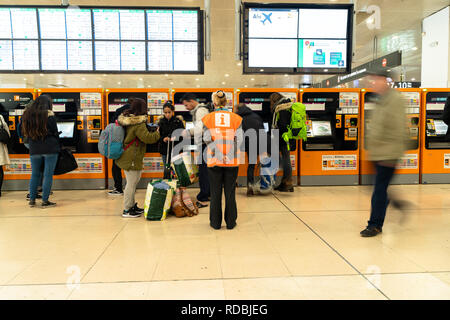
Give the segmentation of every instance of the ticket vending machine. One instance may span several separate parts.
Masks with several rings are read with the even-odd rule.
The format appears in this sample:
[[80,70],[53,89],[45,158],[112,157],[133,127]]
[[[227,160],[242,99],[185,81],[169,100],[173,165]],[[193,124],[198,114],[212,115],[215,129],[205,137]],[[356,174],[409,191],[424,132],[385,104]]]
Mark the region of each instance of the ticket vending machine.
[[28,149],[24,146],[23,142],[19,137],[17,133],[17,127],[23,114],[26,105],[34,100],[35,96],[35,89],[0,89],[0,113],[8,124],[11,135],[11,141],[8,146],[8,152],[10,157],[11,163],[9,166],[4,166],[4,174],[5,172],[3,187],[4,190],[28,190],[29,182],[31,175],[31,164]]
[[[148,110],[148,129],[151,131],[156,130],[156,125],[159,120],[159,116],[163,115],[163,105],[169,98],[169,89],[143,89],[132,88],[128,89],[106,89],[105,92],[107,116],[107,124],[113,122],[115,111],[127,103],[128,98],[132,97],[137,98],[141,98],[147,102]],[[147,145],[146,155],[145,153],[142,177],[140,183],[138,184],[138,188],[146,188],[148,183],[151,179],[163,177],[164,166],[158,150],[158,143],[155,144]],[[112,160],[108,160],[108,185],[113,186],[112,174],[111,170],[112,166]]]
[[[396,172],[391,184],[418,184],[420,176],[419,171],[420,146],[419,135],[420,119],[421,93],[420,89],[397,89],[403,97],[406,107],[407,123],[407,127],[409,138],[408,149],[398,163]],[[362,103],[361,112],[362,120],[361,131],[362,135],[361,144],[360,169],[360,184],[365,185],[372,185],[375,174],[374,166],[368,159],[368,152],[366,148],[367,130],[370,126],[370,118],[371,114],[374,110],[377,97],[376,93],[369,89],[361,89],[361,98]]]
[[443,110],[447,99],[450,95],[450,89],[423,89],[422,102],[422,111],[424,116],[421,125],[421,138],[422,142],[421,149],[421,159],[420,163],[421,173],[421,180],[423,184],[444,183],[450,183],[450,139],[445,137],[448,128],[442,119]]
[[98,143],[101,132],[104,127],[103,96],[103,89],[38,89],[38,94],[41,95],[45,94],[51,97],[53,102],[53,110],[57,121],[57,125],[60,132],[60,140],[63,146],[70,149],[73,153],[78,165],[78,169],[70,173],[59,176],[55,176],[53,184],[55,189],[105,189],[106,160],[98,151]]
[[[246,88],[244,89],[237,89],[237,99],[238,103],[244,103],[251,109],[257,113],[262,119],[266,130],[269,130],[272,124],[272,116],[270,108],[270,94],[277,92],[281,94],[285,97],[291,99],[292,102],[298,102],[298,89],[276,88],[265,89],[251,88],[252,89]],[[291,159],[293,182],[296,186],[298,183],[298,145],[296,150],[291,152]],[[246,185],[247,181],[247,171],[248,163],[241,165],[239,169],[238,183],[241,185]],[[277,176],[277,180],[281,180],[282,172],[278,172]],[[246,162],[248,161],[246,156]]]
[[302,142],[302,147],[300,151],[300,185],[308,186],[321,185],[359,185],[359,158],[360,116],[360,89],[300,89],[300,100],[306,105],[307,121],[307,140]]

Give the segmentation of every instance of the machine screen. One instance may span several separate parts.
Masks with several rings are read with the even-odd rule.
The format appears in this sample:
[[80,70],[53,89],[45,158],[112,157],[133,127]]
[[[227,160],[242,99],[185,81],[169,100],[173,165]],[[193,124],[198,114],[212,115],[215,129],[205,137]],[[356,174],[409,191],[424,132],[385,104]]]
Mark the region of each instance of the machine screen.
[[67,138],[72,139],[74,135],[75,122],[58,122],[57,125],[58,131],[61,132],[59,137],[62,138]]
[[448,127],[444,122],[443,120],[434,120],[435,127],[436,133],[436,135],[446,135],[448,128]]
[[312,132],[314,137],[323,137],[330,136],[332,135],[331,124],[329,121],[312,121]]

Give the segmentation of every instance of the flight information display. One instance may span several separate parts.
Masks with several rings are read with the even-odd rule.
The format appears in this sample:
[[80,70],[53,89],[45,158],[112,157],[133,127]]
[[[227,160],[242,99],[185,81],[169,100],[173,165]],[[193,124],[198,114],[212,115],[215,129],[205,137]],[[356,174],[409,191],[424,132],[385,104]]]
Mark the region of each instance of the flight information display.
[[41,39],[66,39],[66,26],[65,9],[38,9],[40,25],[40,35]]
[[67,70],[67,52],[66,41],[41,41],[41,57],[42,69],[47,70]]
[[353,4],[325,5],[291,4],[279,5],[269,5],[250,3],[245,3],[245,20],[249,23],[244,23],[244,73],[276,72],[293,73],[345,73],[349,71],[351,65]]
[[93,69],[92,50],[92,41],[67,41],[68,69],[70,71],[88,71]]
[[125,8],[77,7],[62,8],[54,6],[33,8],[34,7],[14,7],[0,6],[0,70],[7,71],[91,72],[183,72],[196,73],[203,72],[203,56],[201,32],[202,28],[201,10],[194,9]]

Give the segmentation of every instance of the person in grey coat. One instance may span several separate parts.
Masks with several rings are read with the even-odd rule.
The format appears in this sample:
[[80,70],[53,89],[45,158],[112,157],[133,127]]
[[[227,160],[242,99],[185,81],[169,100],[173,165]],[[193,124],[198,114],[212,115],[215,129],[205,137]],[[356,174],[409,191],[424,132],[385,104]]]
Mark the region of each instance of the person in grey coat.
[[[382,72],[369,75],[373,90],[380,96],[375,109],[368,129],[367,142],[367,147],[369,155],[369,160],[373,161],[376,171],[374,189],[371,202],[371,213],[368,225],[360,234],[364,237],[372,237],[382,232],[387,207],[389,203],[387,191],[389,185],[394,175],[397,163],[407,149],[407,142],[408,138],[406,125],[407,121],[405,110],[405,104],[399,92],[389,87],[387,80],[388,74]],[[396,200],[395,206],[400,206],[401,200]]]

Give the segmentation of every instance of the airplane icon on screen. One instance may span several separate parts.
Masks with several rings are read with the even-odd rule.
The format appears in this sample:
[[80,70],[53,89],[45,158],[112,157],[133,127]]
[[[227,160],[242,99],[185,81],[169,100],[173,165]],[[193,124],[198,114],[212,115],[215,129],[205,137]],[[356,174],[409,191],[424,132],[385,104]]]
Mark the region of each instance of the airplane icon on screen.
[[264,14],[263,12],[264,20],[262,20],[260,21],[264,24],[262,25],[265,25],[265,22],[268,21],[271,23],[272,23],[271,19],[272,13],[268,14]]

